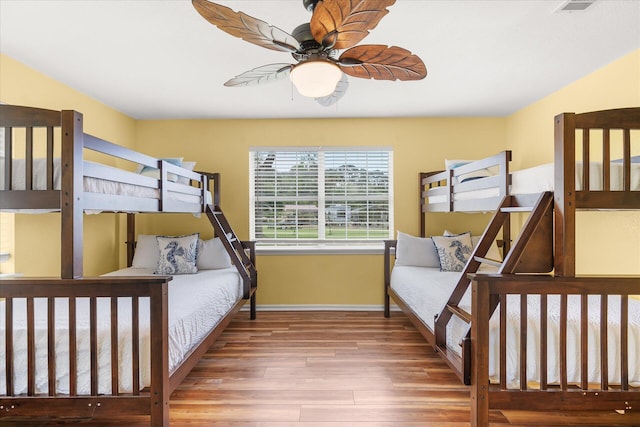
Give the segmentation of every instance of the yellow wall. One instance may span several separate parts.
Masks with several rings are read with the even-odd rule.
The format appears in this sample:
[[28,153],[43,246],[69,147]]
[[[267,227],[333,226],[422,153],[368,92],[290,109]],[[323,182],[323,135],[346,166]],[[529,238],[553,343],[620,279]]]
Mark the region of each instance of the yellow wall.
[[[197,160],[196,169],[221,172],[221,206],[240,238],[248,239],[249,219],[249,148],[253,146],[332,146],[336,145],[359,146],[390,146],[394,152],[395,228],[416,235],[419,231],[418,172],[444,168],[444,158],[480,158],[504,149],[505,118],[402,118],[394,119],[242,120],[188,120],[139,122],[136,147],[140,151],[160,157],[181,155],[186,160]],[[383,294],[382,255],[260,255],[257,262],[260,274],[258,304],[294,304],[378,305],[382,303]],[[138,229],[139,233],[186,233],[196,231],[211,233],[211,227],[206,220],[173,215],[146,215],[139,218]],[[445,227],[454,230],[480,232],[488,219],[486,215],[430,215],[428,233],[441,233]]]
[[[514,170],[553,161],[553,116],[565,112],[582,112],[616,108],[640,106],[640,49],[622,58],[511,115],[507,121],[507,144],[514,152]],[[583,274],[640,274],[640,212],[579,212],[577,216],[577,272]],[[640,144],[636,144],[634,154],[640,154]]]
[[[56,110],[73,109],[83,113],[85,132],[128,147],[133,147],[135,142],[135,121],[121,113],[4,55],[0,55],[0,102],[4,103],[37,107]],[[14,255],[15,271],[30,276],[56,276],[60,274],[60,220],[58,214],[38,215],[21,215],[15,215],[15,251]],[[86,238],[85,242],[84,275],[96,275],[118,268],[119,260],[124,260],[124,246],[120,243],[125,240],[122,225],[127,223],[119,215],[106,214],[97,216],[85,216],[84,230]],[[33,250],[44,248],[48,256],[44,256]]]
[[8,213],[0,212],[0,253],[6,253],[10,255],[10,259],[4,263],[0,264],[0,273],[15,273],[15,265],[14,246],[15,242],[14,238],[15,236],[14,215]]

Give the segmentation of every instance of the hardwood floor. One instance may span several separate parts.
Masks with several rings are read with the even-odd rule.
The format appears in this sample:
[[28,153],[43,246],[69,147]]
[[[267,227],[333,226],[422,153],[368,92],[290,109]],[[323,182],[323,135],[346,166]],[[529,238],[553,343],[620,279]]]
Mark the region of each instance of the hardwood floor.
[[[386,320],[380,312],[260,312],[256,321],[249,321],[247,313],[241,312],[171,397],[171,426],[324,427],[352,426],[365,427],[469,426],[469,389],[465,387],[426,343],[403,314],[395,312]],[[546,414],[517,411],[493,412],[490,417],[493,425],[640,425],[639,412],[620,415],[616,413],[596,414]],[[148,426],[147,418],[129,417],[125,419],[83,421],[81,425],[104,426]],[[33,421],[27,425],[47,426],[55,423]],[[0,425],[25,425],[25,423],[5,423]]]

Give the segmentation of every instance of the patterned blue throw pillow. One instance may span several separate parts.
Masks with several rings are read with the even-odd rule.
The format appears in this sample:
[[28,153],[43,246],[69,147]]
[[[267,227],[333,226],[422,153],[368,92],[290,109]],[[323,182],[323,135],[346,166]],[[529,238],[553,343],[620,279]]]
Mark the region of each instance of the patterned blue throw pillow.
[[171,237],[172,236],[157,236],[157,240],[160,252],[160,255],[155,274],[169,275],[190,274],[197,273],[198,269],[196,263],[199,233],[196,233],[191,235]]
[[431,236],[437,250],[440,262],[440,270],[458,272],[462,271],[468,260],[473,248],[470,232],[452,236]]

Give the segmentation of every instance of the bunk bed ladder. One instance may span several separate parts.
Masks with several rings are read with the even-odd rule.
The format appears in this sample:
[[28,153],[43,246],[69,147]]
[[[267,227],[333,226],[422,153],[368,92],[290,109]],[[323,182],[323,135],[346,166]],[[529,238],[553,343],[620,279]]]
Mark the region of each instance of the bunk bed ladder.
[[524,273],[549,273],[553,268],[553,192],[542,192],[532,208],[519,206],[518,196],[512,196],[515,206],[502,208],[504,212],[530,211],[531,212],[511,248],[505,256],[502,265],[497,273],[503,274]]
[[[442,311],[436,318],[434,331],[437,350],[442,353],[448,364],[457,371],[465,384],[470,384],[470,340],[471,314],[458,305],[471,284],[470,274],[476,273],[482,264],[498,267],[498,274],[510,274],[520,272],[550,272],[553,268],[553,192],[544,192],[534,198],[530,196],[506,196],[497,209],[470,257],[452,294]],[[460,318],[469,326],[460,345],[462,349],[462,358],[447,348],[446,329],[453,316]],[[505,228],[505,246],[508,250],[502,261],[486,258],[487,253],[501,229]],[[511,213],[531,212],[513,245],[509,245],[509,237]],[[497,300],[492,302],[489,312],[493,312],[498,304]]]
[[251,250],[248,256],[247,251],[248,247],[244,244],[240,240],[230,225],[219,205],[215,206],[208,204],[205,211],[214,229],[216,234],[221,240],[231,258],[232,263],[235,265],[243,280],[243,299],[251,299],[251,319],[255,319],[256,315],[256,308],[255,293],[257,285],[257,271],[255,267],[255,251]]

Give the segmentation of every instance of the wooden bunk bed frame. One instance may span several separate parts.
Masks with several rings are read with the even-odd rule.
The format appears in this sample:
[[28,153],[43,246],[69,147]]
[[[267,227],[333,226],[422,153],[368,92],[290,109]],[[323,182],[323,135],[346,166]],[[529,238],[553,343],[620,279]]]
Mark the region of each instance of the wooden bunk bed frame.
[[[0,210],[57,210],[61,216],[61,278],[10,278],[0,280],[0,298],[4,299],[6,315],[5,343],[13,343],[14,299],[27,300],[27,394],[16,396],[14,392],[13,374],[4,378],[7,394],[0,397],[0,418],[21,417],[105,418],[126,415],[149,415],[153,426],[169,426],[169,396],[186,376],[222,332],[233,316],[246,302],[250,300],[250,318],[256,317],[255,295],[257,288],[254,242],[240,242],[219,206],[219,174],[194,172],[83,133],[83,116],[74,110],[56,111],[20,106],[0,105],[0,128],[5,130],[4,189],[0,191]],[[171,276],[123,277],[83,277],[83,213],[85,209],[113,212],[140,212],[205,213],[230,256],[241,277],[243,288],[243,296],[197,346],[188,353],[179,366],[170,373],[168,355],[168,286]],[[77,393],[76,351],[78,344],[75,339],[69,339],[69,395],[56,392],[55,298],[67,299],[69,306],[69,337],[75,337],[77,321],[75,309],[78,298],[88,298],[90,306],[90,394]],[[111,394],[98,394],[97,326],[96,298],[111,298]],[[131,318],[137,327],[132,327],[132,393],[119,392],[118,357],[118,298],[131,298]],[[48,366],[48,394],[36,394],[34,303],[36,298],[47,298]],[[86,176],[157,189],[157,199],[84,192],[83,180]],[[150,386],[140,390],[139,302],[141,298],[148,299],[150,310]],[[23,129],[25,140],[25,189],[12,190],[13,129]],[[110,164],[123,160],[160,169],[160,180],[97,163],[84,161],[84,150],[91,150],[107,157]],[[33,189],[32,174],[37,149],[34,145],[34,129],[45,128],[46,188],[41,190]],[[127,263],[131,266],[135,244],[135,218],[133,213],[127,213]],[[59,190],[54,188],[54,159],[57,130],[60,136],[61,182]],[[12,344],[6,344],[5,372],[12,373],[15,366]],[[199,196],[199,203],[176,201],[169,193]],[[169,179],[169,174],[187,178],[188,186]],[[213,201],[206,201],[209,189],[213,194]]]
[[[640,407],[640,389],[629,386],[628,327],[630,295],[640,295],[640,277],[576,277],[575,227],[577,210],[640,210],[640,191],[631,189],[631,132],[640,130],[640,108],[627,108],[577,114],[566,113],[555,116],[554,191],[531,195],[509,195],[509,152],[455,170],[420,174],[421,212],[422,217],[421,234],[425,235],[425,212],[483,211],[493,205],[495,212],[473,253],[448,303],[435,321],[435,331],[431,330],[390,287],[391,251],[396,245],[395,241],[385,242],[385,315],[389,316],[389,296],[394,300],[465,383],[471,385],[471,423],[475,426],[488,426],[490,409],[535,410],[610,410],[627,411]],[[508,386],[506,378],[506,295],[541,297],[541,317],[546,319],[548,295],[560,295],[560,384],[547,382],[547,323],[542,321],[539,340],[541,376],[539,385],[533,388],[527,385],[527,332],[526,315],[521,318],[519,358],[520,385],[515,388]],[[590,295],[599,296],[601,318],[607,319],[607,303],[609,296],[620,296],[621,353],[618,357],[621,368],[620,382],[613,386],[609,381],[608,360],[617,356],[608,354],[607,345],[599,345],[600,380],[597,385],[588,382],[588,299]],[[567,297],[579,294],[581,303],[580,326],[580,383],[572,384],[567,381]],[[497,308],[500,324],[499,357],[500,375],[499,384],[489,384],[489,320]],[[591,134],[595,131],[602,134],[602,191],[591,191],[589,183],[590,172]],[[462,359],[446,348],[446,325],[453,315],[469,322],[469,333],[461,343]],[[611,143],[612,131],[620,133],[622,141],[623,189],[612,189],[610,179]],[[482,186],[499,187],[501,200],[458,201],[455,197],[459,190],[486,188]],[[497,176],[459,184],[454,177],[499,163],[501,167]],[[501,229],[504,257],[500,264],[483,257]],[[511,244],[510,213],[531,212],[518,235]],[[442,188],[428,194],[441,192],[447,195],[446,203],[428,205],[427,190],[434,186]],[[472,312],[468,313],[456,306],[470,285],[472,289]],[[476,274],[478,266],[484,263],[499,266],[498,274]],[[600,322],[599,342],[607,343],[609,331],[606,322]],[[576,160],[576,136],[582,143],[581,165]],[[583,183],[576,183],[576,170],[582,168]],[[526,314],[526,301],[519,308]]]

